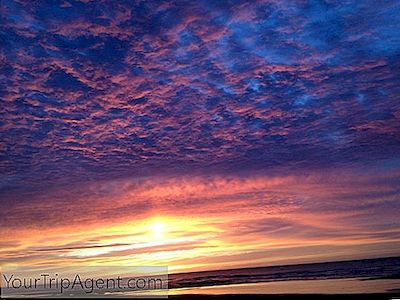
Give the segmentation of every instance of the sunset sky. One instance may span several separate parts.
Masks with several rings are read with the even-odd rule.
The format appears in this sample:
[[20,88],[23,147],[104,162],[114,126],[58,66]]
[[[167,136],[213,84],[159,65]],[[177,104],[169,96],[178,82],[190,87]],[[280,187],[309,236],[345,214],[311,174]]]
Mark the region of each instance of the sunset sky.
[[113,1],[109,0],[19,1],[1,0],[0,8],[0,265],[97,265],[168,266],[171,272],[234,268],[400,255],[400,1],[308,1],[304,0],[226,1]]

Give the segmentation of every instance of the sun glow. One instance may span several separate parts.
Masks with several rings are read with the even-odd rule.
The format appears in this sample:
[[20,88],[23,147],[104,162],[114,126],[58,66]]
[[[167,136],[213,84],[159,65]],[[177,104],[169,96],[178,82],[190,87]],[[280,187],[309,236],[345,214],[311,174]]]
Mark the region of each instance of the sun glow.
[[154,237],[157,238],[162,238],[164,234],[165,230],[165,224],[162,222],[158,221],[154,223],[153,223],[151,227],[153,234]]
[[[62,238],[55,232],[48,236],[46,241],[38,240],[32,241],[36,244],[42,243],[41,249],[54,255],[59,259],[85,259],[85,263],[90,260],[94,264],[98,264],[98,260],[105,257],[115,265],[124,265],[128,264],[137,266],[160,265],[173,265],[173,270],[179,270],[204,267],[206,263],[201,260],[187,265],[185,261],[198,257],[209,257],[211,252],[224,254],[232,251],[231,245],[221,240],[221,235],[224,231],[215,224],[210,225],[211,219],[186,218],[167,216],[156,216],[140,220],[134,220],[127,222],[99,227],[91,228],[84,232],[77,234],[73,228],[69,233],[65,232]],[[68,247],[69,243],[80,245],[79,247]],[[44,244],[51,241],[49,245]],[[213,221],[218,223],[218,219]]]

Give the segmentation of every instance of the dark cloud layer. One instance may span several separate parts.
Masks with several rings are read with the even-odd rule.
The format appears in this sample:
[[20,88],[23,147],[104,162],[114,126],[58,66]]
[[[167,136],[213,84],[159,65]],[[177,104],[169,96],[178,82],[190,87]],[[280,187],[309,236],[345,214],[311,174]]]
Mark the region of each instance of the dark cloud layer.
[[123,174],[152,175],[166,171],[184,173],[195,171],[218,170],[228,172],[235,170],[289,166],[296,168],[316,168],[397,158],[400,150],[400,19],[400,5],[398,1],[120,1],[18,1],[2,0],[1,5],[1,48],[0,189],[4,192],[25,188],[47,188],[54,183],[69,183],[99,178],[112,178]]

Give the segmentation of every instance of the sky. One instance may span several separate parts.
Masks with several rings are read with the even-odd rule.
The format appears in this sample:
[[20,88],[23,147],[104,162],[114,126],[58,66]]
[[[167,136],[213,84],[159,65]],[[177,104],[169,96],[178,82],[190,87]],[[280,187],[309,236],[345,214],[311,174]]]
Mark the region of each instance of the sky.
[[400,256],[400,1],[310,1],[301,0],[219,1],[113,1],[107,0],[21,1],[1,0],[0,8],[0,265],[151,265],[167,265],[172,272],[219,269],[390,256]]

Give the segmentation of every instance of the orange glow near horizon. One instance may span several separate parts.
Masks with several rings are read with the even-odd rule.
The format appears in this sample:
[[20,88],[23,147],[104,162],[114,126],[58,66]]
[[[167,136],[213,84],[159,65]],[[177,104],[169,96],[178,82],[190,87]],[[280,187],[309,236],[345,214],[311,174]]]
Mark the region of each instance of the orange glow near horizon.
[[[70,265],[157,266],[168,266],[170,272],[191,271],[296,263],[393,255],[397,253],[399,241],[397,229],[381,225],[382,219],[371,218],[372,210],[342,210],[348,203],[341,199],[351,196],[366,204],[382,201],[382,199],[364,199],[363,195],[374,191],[374,185],[367,185],[356,176],[344,176],[339,183],[337,176],[324,175],[324,183],[319,175],[304,177],[254,177],[222,179],[218,177],[169,179],[146,181],[138,185],[127,182],[108,183],[108,188],[114,187],[119,193],[112,193],[110,199],[98,198],[89,200],[75,198],[80,208],[72,207],[73,214],[69,222],[63,223],[50,213],[58,206],[33,207],[23,213],[47,213],[49,217],[44,224],[32,218],[29,226],[4,227],[0,230],[3,238],[0,254],[3,265],[45,265],[66,266]],[[102,217],[108,214],[115,215],[112,220]],[[319,198],[326,201],[313,202]],[[396,217],[386,213],[387,218]],[[140,206],[147,208],[140,212]],[[393,187],[387,186],[388,191]]]

